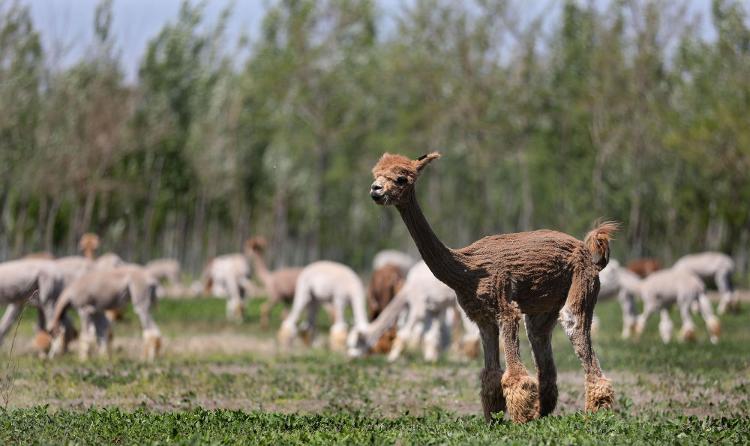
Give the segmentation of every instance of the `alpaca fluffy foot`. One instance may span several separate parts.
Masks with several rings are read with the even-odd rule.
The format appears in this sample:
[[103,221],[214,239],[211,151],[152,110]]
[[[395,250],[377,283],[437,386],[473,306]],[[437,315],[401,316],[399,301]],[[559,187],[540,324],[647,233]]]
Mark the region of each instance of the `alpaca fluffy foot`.
[[593,412],[603,409],[612,409],[614,402],[614,391],[610,380],[602,376],[592,382],[587,382],[586,387],[586,395],[585,410]]
[[329,336],[329,347],[332,351],[345,352],[346,350],[346,343],[348,336],[348,331],[346,327],[337,327],[335,326],[331,328]]
[[33,341],[33,347],[41,356],[45,356],[49,351],[53,340],[49,333],[43,330],[36,331],[35,337]]
[[711,343],[715,344],[718,343],[719,337],[721,333],[721,327],[719,319],[715,317],[708,318],[707,325],[708,329]]
[[686,326],[681,329],[681,340],[684,342],[693,342],[696,340],[696,336],[694,328],[690,326]]
[[162,339],[160,333],[158,329],[149,329],[144,331],[143,335],[144,345],[143,356],[146,361],[152,361],[158,357],[161,349],[162,343]]
[[502,388],[511,420],[517,423],[525,423],[539,417],[539,387],[537,381],[533,378],[526,374],[512,374],[506,371],[502,378]]
[[481,388],[480,396],[486,421],[489,423],[494,421],[493,416],[499,413],[499,418],[502,418],[502,415],[506,408],[506,402],[503,393],[501,384],[502,374],[502,370],[498,369],[483,369],[480,374]]
[[285,348],[290,348],[294,339],[296,336],[296,330],[293,328],[291,328],[285,324],[282,324],[277,334],[277,340],[280,347]]

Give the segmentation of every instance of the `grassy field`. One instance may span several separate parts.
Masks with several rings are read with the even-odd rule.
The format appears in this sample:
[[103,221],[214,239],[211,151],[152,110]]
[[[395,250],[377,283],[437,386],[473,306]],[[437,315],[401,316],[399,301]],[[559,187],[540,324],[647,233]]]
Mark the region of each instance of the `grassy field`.
[[[247,321],[241,325],[224,322],[224,300],[206,299],[161,302],[156,317],[165,336],[164,356],[153,365],[139,362],[140,335],[137,321],[131,313],[115,329],[115,354],[111,360],[99,359],[82,364],[72,355],[52,361],[40,361],[29,350],[34,314],[28,309],[20,325],[12,357],[8,356],[10,339],[3,348],[0,424],[0,444],[17,443],[266,443],[499,443],[749,443],[750,435],[750,311],[722,318],[724,333],[719,345],[711,345],[699,319],[698,343],[663,345],[657,336],[657,317],[652,320],[640,343],[619,340],[620,314],[616,302],[603,302],[596,308],[602,323],[595,342],[604,370],[613,381],[619,399],[615,410],[594,415],[580,413],[583,403],[583,373],[563,332],[557,328],[554,341],[559,373],[560,398],[556,415],[521,426],[505,423],[487,427],[479,415],[478,378],[481,360],[467,361],[451,352],[437,364],[426,364],[414,353],[391,365],[379,356],[353,361],[319,347],[278,353],[272,332],[258,329],[258,301],[249,306]],[[532,365],[527,344],[522,346],[529,369]],[[278,326],[280,308],[272,321]]]

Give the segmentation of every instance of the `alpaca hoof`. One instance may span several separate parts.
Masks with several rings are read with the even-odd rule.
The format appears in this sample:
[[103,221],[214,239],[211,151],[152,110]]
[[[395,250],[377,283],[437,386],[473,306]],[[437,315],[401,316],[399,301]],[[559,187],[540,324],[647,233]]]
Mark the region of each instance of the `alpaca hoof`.
[[280,347],[285,348],[290,348],[293,340],[296,335],[295,331],[289,328],[284,325],[282,325],[277,334],[277,340]]
[[711,317],[707,322],[708,330],[711,338],[711,342],[714,343],[718,342],[718,339],[721,333],[721,325],[719,319],[715,317]]
[[610,380],[604,377],[600,377],[594,382],[587,383],[586,390],[586,397],[585,410],[593,412],[603,409],[612,409],[614,402],[614,391]]
[[539,417],[539,387],[537,381],[533,378],[526,374],[511,374],[506,371],[502,378],[502,387],[507,406],[509,416],[513,422],[520,423],[525,423]]
[[681,331],[681,340],[684,342],[694,342],[696,339],[695,330],[691,327],[689,328],[683,328]]
[[346,328],[332,328],[330,332],[329,339],[329,346],[330,350],[340,352],[346,352],[346,344],[348,336],[348,332]]
[[481,386],[481,390],[480,395],[486,422],[490,423],[501,419],[506,409],[506,403],[501,386],[502,372],[500,369],[482,369],[480,376]]
[[53,340],[49,333],[43,330],[38,330],[33,341],[33,349],[42,354],[46,354],[50,349]]

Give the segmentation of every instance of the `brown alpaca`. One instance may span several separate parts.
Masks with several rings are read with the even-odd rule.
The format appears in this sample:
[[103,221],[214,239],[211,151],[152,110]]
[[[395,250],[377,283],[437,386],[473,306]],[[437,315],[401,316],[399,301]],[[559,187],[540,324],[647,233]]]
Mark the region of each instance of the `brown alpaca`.
[[[373,272],[368,288],[368,302],[369,320],[375,320],[383,310],[393,299],[404,284],[405,274],[401,268],[392,264],[387,264]],[[386,330],[377,342],[371,349],[372,353],[384,354],[390,352],[394,340],[396,336],[396,327],[394,326]]]
[[264,255],[267,244],[265,239],[261,237],[254,237],[247,240],[245,244],[246,255],[250,258],[253,263],[254,270],[265,289],[267,296],[267,300],[260,308],[261,327],[266,329],[269,325],[270,313],[274,306],[280,303],[291,305],[294,299],[297,280],[303,268],[283,268],[272,271],[269,270],[264,259]]
[[654,258],[640,258],[630,261],[627,266],[627,269],[636,274],[640,277],[644,278],[657,271],[662,269],[664,267],[659,260]]
[[[398,155],[384,154],[373,169],[374,182],[371,187],[370,197],[379,205],[395,205],[428,267],[438,279],[456,291],[459,303],[466,313],[479,327],[483,345],[485,366],[481,374],[481,398],[485,417],[488,422],[507,408],[511,419],[516,422],[524,422],[553,412],[557,402],[556,370],[551,349],[552,330],[558,318],[581,361],[586,377],[585,408],[592,411],[613,406],[614,394],[610,381],[603,374],[591,343],[590,329],[599,286],[598,273],[608,262],[610,237],[617,227],[612,223],[603,223],[590,232],[583,241],[558,231],[546,230],[488,236],[462,249],[450,249],[441,242],[432,230],[418,204],[414,185],[425,167],[441,155],[432,153],[414,160]],[[523,314],[537,369],[537,380],[530,377],[520,358],[518,329]],[[507,370],[501,370],[499,338],[501,331]]]

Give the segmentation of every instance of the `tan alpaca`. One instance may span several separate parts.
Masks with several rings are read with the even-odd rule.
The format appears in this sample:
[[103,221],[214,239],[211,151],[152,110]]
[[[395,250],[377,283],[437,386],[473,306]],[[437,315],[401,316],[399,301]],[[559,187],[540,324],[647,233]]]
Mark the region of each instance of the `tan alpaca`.
[[728,310],[739,310],[739,301],[734,289],[732,281],[732,275],[735,267],[733,259],[728,255],[718,252],[704,252],[684,256],[677,261],[673,266],[674,269],[684,269],[691,272],[704,280],[713,278],[721,295],[721,299],[718,308],[718,313],[722,314]]
[[380,251],[374,256],[373,263],[373,271],[377,270],[387,265],[393,265],[399,268],[405,276],[409,271],[417,262],[412,256],[397,250],[389,249]]
[[278,333],[278,339],[281,346],[288,348],[297,334],[297,322],[300,318],[303,311],[307,310],[308,314],[306,329],[310,340],[314,337],[317,315],[321,305],[333,305],[333,323],[330,329],[329,344],[332,350],[345,351],[348,328],[344,315],[346,306],[351,306],[354,319],[354,327],[358,329],[364,329],[368,324],[365,307],[365,295],[363,285],[356,273],[349,267],[339,263],[328,261],[317,261],[304,268],[298,279],[293,304],[290,312],[282,323]]
[[464,336],[463,343],[468,351],[478,352],[479,332],[475,324],[469,320],[460,308],[456,308],[457,298],[455,291],[437,279],[424,262],[420,261],[410,271],[403,286],[392,301],[371,324],[363,330],[353,329],[347,341],[348,353],[351,357],[362,357],[377,341],[384,331],[394,323],[403,309],[408,306],[408,313],[405,322],[399,329],[388,357],[389,361],[395,361],[407,346],[415,347],[421,343],[425,361],[435,362],[450,342],[452,324],[450,315],[453,309],[457,309],[464,325]]
[[160,332],[151,315],[152,308],[156,302],[155,290],[158,282],[143,268],[132,264],[111,269],[90,271],[65,288],[56,305],[50,331],[56,336],[49,356],[60,354],[59,341],[64,330],[60,330],[59,323],[69,305],[75,308],[81,321],[80,358],[84,360],[88,358],[94,346],[98,344],[100,354],[109,356],[112,341],[111,321],[104,313],[109,310],[121,310],[129,301],[141,323],[144,341],[144,358],[151,361],[158,355],[161,345],[161,337]]
[[[373,271],[368,287],[367,296],[368,311],[370,320],[375,320],[379,315],[395,297],[404,284],[406,274],[398,266],[388,263]],[[396,328],[395,324],[386,329],[377,341],[371,348],[372,353],[389,353],[396,336]]]
[[672,268],[655,272],[641,282],[637,289],[644,303],[643,313],[638,317],[635,329],[636,336],[642,335],[647,320],[652,313],[659,310],[661,319],[659,326],[660,335],[664,343],[670,342],[673,324],[669,316],[669,308],[676,303],[682,320],[681,339],[685,341],[694,340],[695,334],[695,329],[690,312],[691,305],[696,302],[710,334],[710,341],[714,344],[718,342],[720,331],[720,322],[714,315],[711,305],[705,293],[705,287],[701,279],[686,269]]
[[[616,226],[610,223],[601,225],[589,233],[583,242],[562,232],[548,230],[488,236],[462,249],[449,249],[435,235],[418,205],[414,185],[424,168],[440,154],[432,153],[413,160],[399,155],[385,154],[373,169],[374,182],[371,187],[370,197],[379,205],[394,205],[401,215],[425,262],[438,279],[456,291],[459,303],[469,318],[478,325],[483,343],[485,367],[481,374],[482,389],[481,396],[486,420],[490,421],[507,407],[511,420],[525,422],[552,412],[557,402],[556,372],[551,349],[552,328],[559,319],[583,365],[586,377],[586,409],[591,411],[612,407],[614,394],[610,381],[603,374],[591,343],[590,328],[599,286],[598,273],[607,263],[609,256],[609,239]],[[538,372],[538,381],[530,377],[520,358],[518,332],[521,316],[525,316],[526,327]],[[503,372],[500,365],[498,341],[501,327],[507,371]]]
[[280,303],[291,305],[293,301],[297,282],[299,276],[303,268],[282,268],[272,271],[269,270],[265,262],[264,255],[267,244],[264,238],[260,237],[255,237],[246,240],[245,251],[247,256],[251,259],[254,272],[264,286],[267,299],[261,307],[260,312],[260,323],[262,328],[268,328],[269,324],[270,314],[274,306]]

